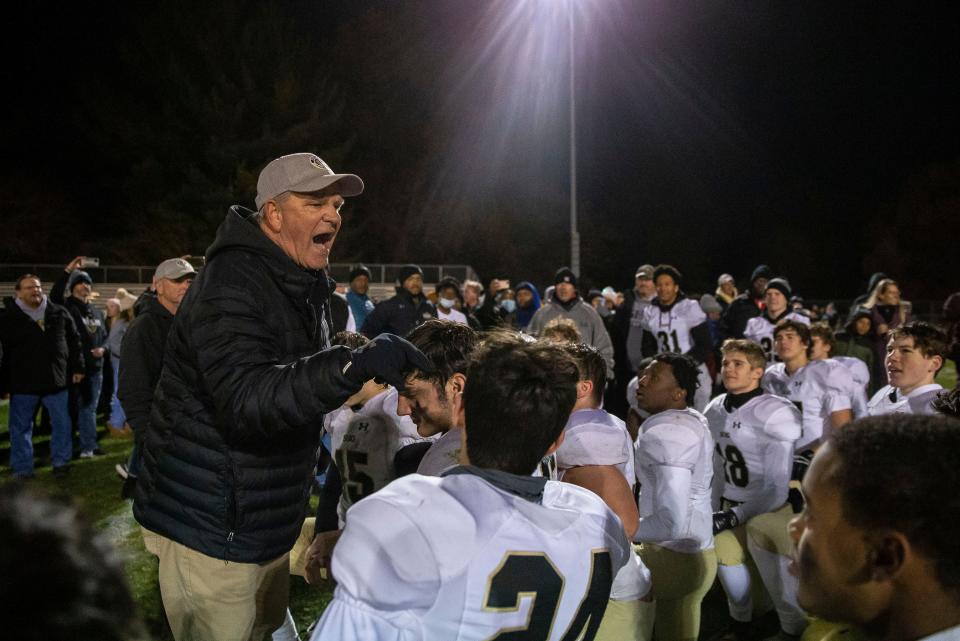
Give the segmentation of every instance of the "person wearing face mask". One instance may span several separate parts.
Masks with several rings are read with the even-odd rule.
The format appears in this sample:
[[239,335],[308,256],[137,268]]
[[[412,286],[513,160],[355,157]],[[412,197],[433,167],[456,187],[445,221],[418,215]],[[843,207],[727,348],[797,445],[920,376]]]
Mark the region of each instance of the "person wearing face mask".
[[452,277],[442,279],[436,287],[437,301],[437,317],[442,320],[446,320],[468,325],[468,321],[466,315],[458,309],[462,304],[462,297],[460,291],[459,283]]

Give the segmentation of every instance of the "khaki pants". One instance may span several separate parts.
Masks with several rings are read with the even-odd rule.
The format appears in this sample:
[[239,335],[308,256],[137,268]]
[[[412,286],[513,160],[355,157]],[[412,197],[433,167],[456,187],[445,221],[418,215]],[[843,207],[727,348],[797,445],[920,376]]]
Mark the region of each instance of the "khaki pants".
[[227,562],[207,556],[155,533],[144,530],[144,539],[148,549],[159,556],[159,580],[163,604],[174,638],[178,641],[261,641],[283,623],[289,596],[289,565],[288,554],[263,564]]
[[701,602],[713,583],[717,570],[717,553],[712,549],[696,553],[680,553],[653,544],[645,543],[638,548],[641,559],[651,572],[656,607],[655,622],[655,638],[659,641],[697,641],[700,627]]
[[651,601],[636,600],[630,601],[619,601],[609,600],[603,618],[596,634],[595,641],[652,641],[655,612],[655,603]]

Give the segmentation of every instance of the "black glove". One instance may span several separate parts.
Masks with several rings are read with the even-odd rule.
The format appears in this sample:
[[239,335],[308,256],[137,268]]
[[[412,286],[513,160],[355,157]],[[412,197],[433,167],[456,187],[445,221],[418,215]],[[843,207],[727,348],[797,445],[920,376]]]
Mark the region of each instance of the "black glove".
[[814,450],[805,450],[795,454],[794,459],[791,476],[791,480],[802,481],[803,478],[812,460],[814,454]]
[[726,511],[714,512],[712,516],[713,524],[713,534],[715,535],[725,530],[732,529],[739,525],[739,519],[733,510],[724,510]]
[[429,372],[433,370],[433,364],[423,353],[407,340],[393,334],[385,333],[377,336],[364,346],[352,352],[351,361],[343,372],[348,378],[361,384],[371,379],[377,379],[387,383],[399,390],[403,389],[406,375],[413,370]]

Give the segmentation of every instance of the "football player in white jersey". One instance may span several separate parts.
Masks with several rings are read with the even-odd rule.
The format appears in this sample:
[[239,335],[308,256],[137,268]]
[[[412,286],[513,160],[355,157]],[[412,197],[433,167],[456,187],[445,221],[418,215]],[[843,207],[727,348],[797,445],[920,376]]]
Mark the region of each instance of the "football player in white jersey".
[[[714,486],[715,508],[713,528],[719,565],[718,576],[727,594],[734,635],[738,639],[750,639],[752,614],[750,557],[747,553],[747,528],[763,517],[775,517],[783,544],[790,547],[787,526],[794,513],[787,501],[795,444],[802,431],[801,413],[787,398],[765,393],[760,385],[766,362],[765,354],[760,344],[744,339],[729,339],[722,346],[722,379],[727,392],[713,399],[704,412],[716,443]],[[760,558],[753,559],[780,615],[781,627],[788,635],[800,635],[806,626],[806,619],[795,603],[796,579],[789,574],[780,572],[780,559],[775,555],[761,554]]]
[[[637,528],[639,516],[632,488],[635,482],[633,443],[622,420],[601,409],[606,379],[606,366],[602,355],[594,348],[581,343],[563,345],[578,366],[577,399],[564,431],[564,440],[556,452],[559,479],[592,490],[619,516],[628,539],[633,536]],[[634,551],[630,562],[616,575],[610,599],[597,639],[613,641],[647,640],[651,638],[654,616],[652,600],[648,595],[650,588],[650,573]]]
[[756,342],[763,347],[768,363],[778,361],[774,348],[774,330],[777,323],[781,320],[788,319],[810,325],[809,317],[790,309],[791,288],[787,280],[783,278],[774,278],[767,283],[764,292],[764,302],[765,308],[762,314],[748,320],[744,332],[744,338]]
[[851,408],[855,419],[867,416],[867,390],[870,380],[870,374],[866,363],[857,357],[833,357],[832,353],[835,345],[834,333],[828,323],[818,322],[810,325],[811,343],[808,353],[811,361],[823,361],[834,366],[844,367],[850,375],[850,391]]
[[701,602],[715,579],[717,564],[712,529],[711,487],[713,475],[713,441],[705,417],[690,406],[698,384],[698,365],[690,356],[667,352],[658,355],[639,377],[637,397],[639,407],[651,414],[641,426],[641,433],[636,443],[636,474],[641,487],[639,508],[640,522],[633,540],[641,544],[639,552],[644,563],[651,571],[656,609],[656,635],[658,639],[695,641],[699,635]]
[[696,398],[690,399],[690,406],[701,412],[709,401],[711,386],[709,371],[705,363],[714,348],[706,316],[697,300],[687,298],[680,288],[682,276],[678,269],[670,265],[663,264],[657,266],[653,272],[657,295],[650,304],[643,309],[642,326],[656,342],[656,348],[646,349],[645,353],[653,354],[666,352],[687,354],[698,364],[699,385]]
[[810,361],[808,353],[812,340],[808,325],[793,320],[785,319],[779,322],[774,331],[774,348],[782,362],[771,365],[767,368],[761,383],[766,391],[789,399],[801,410],[803,421],[803,434],[796,444],[796,452],[800,455],[797,462],[800,469],[796,470],[794,480],[800,481],[800,470],[805,470],[813,453],[819,445],[834,430],[853,419],[849,391],[851,385],[849,372],[843,367],[832,367],[824,361]]
[[402,478],[351,508],[344,533],[335,551],[331,567],[338,586],[312,637],[312,641],[341,641],[374,639],[455,641],[500,638],[593,640],[607,606],[614,575],[630,560],[630,546],[619,519],[594,493],[579,487],[529,475],[546,453],[559,445],[576,397],[577,369],[573,360],[554,344],[489,341],[474,354],[462,398],[466,412],[464,464],[437,478],[414,474]]
[[934,414],[932,403],[943,388],[933,380],[945,361],[947,338],[944,332],[931,324],[921,321],[915,321],[891,330],[889,334],[885,363],[889,384],[878,391],[868,402],[869,415],[879,415],[893,413]]

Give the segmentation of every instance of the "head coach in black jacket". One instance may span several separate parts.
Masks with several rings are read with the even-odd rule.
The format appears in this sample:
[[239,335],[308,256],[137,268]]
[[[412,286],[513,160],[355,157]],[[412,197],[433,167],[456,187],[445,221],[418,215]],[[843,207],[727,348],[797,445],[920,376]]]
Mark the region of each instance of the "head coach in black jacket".
[[432,367],[424,355],[405,340],[389,334],[380,335],[359,351],[330,346],[328,330],[331,323],[329,298],[336,284],[325,275],[331,248],[342,222],[339,212],[345,198],[361,194],[364,183],[353,174],[336,174],[316,154],[300,153],[274,159],[260,172],[255,211],[232,206],[206,254],[206,266],[192,284],[173,321],[148,426],[134,504],[134,515],[144,529],[145,542],[160,558],[160,587],[166,613],[176,639],[261,639],[280,625],[288,602],[288,553],[298,536],[306,512],[324,413],[337,408],[367,380],[377,377],[401,389],[406,372]]

